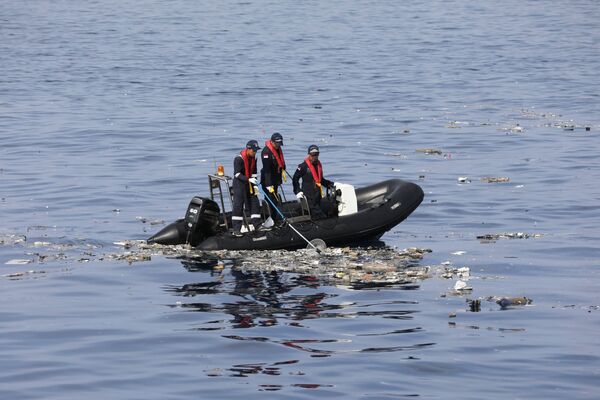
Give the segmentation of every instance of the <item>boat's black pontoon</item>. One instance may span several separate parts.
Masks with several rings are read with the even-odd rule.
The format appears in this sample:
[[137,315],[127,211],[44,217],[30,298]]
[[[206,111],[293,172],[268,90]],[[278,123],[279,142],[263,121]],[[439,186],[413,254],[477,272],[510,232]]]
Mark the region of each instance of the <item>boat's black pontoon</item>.
[[[422,202],[424,194],[421,188],[413,183],[397,179],[392,179],[354,190],[350,185],[336,184],[336,190],[325,199],[332,211],[326,219],[312,220],[306,201],[284,201],[280,208],[289,223],[308,240],[321,239],[329,246],[344,246],[378,239],[386,232],[407,218]],[[185,218],[175,221],[148,239],[148,243],[155,243],[171,245],[188,243],[201,250],[243,250],[294,249],[306,247],[306,241],[302,238],[287,224],[273,227],[269,230],[248,231],[242,236],[234,236],[231,231],[231,212],[222,212],[225,208],[222,185],[224,183],[231,202],[231,177],[209,175],[210,198],[194,197],[189,205]],[[264,205],[262,214],[266,221],[269,217],[269,208]],[[221,202],[221,209],[215,200]]]

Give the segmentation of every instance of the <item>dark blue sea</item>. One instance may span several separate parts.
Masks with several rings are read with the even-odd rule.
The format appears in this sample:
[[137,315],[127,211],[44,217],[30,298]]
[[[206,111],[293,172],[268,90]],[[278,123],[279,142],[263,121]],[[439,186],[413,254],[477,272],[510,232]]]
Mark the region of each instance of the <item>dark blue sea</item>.
[[[597,0],[415,1],[84,1],[4,1],[0,5],[0,399],[307,399],[311,398],[388,399],[415,397],[430,399],[598,399],[600,392],[600,5]],[[255,253],[239,253],[236,264],[226,259],[211,264],[158,254],[133,261],[119,242],[142,240],[183,215],[191,197],[208,193],[207,177],[221,163],[230,174],[233,158],[250,138],[263,143],[276,130],[284,136],[287,165],[300,164],[312,142],[320,146],[325,177],[359,187],[394,177],[416,182],[425,190],[425,200],[412,216],[380,238],[394,253],[410,248],[429,249],[411,266],[429,271],[428,275],[395,284],[344,285],[310,272],[261,270]],[[303,251],[270,255],[273,265],[320,260]],[[459,268],[468,268],[471,274],[463,280],[472,290],[454,290]],[[503,307],[496,300],[524,296],[531,302]],[[378,250],[358,249],[376,263]]]

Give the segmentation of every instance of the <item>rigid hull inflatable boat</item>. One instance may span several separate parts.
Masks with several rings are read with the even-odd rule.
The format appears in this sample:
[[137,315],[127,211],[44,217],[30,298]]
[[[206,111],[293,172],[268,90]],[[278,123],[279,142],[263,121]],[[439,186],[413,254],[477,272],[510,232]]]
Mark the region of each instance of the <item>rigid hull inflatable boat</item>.
[[[228,192],[230,192],[230,178],[209,175],[210,198],[194,197],[189,205],[185,218],[175,221],[148,239],[149,243],[172,245],[188,243],[200,250],[254,250],[295,249],[307,247],[307,241],[321,239],[329,246],[345,246],[378,239],[385,233],[407,218],[422,202],[424,194],[421,188],[416,184],[398,179],[388,180],[364,187],[356,189],[350,185],[336,183],[336,190],[330,192],[324,201],[332,211],[327,218],[316,220],[311,219],[309,207],[306,201],[286,201],[278,207],[285,217],[285,223],[276,225],[268,230],[261,229],[248,231],[242,236],[234,236],[231,231],[231,212],[221,212],[225,207],[221,183],[225,183]],[[263,210],[265,220],[269,218],[269,209],[264,203]],[[217,198],[221,203],[221,209],[215,200],[215,192],[218,188]]]

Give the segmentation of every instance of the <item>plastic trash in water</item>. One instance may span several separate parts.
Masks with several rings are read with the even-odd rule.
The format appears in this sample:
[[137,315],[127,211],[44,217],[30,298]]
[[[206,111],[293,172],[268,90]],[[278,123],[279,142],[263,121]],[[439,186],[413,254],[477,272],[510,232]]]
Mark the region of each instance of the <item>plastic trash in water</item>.
[[496,303],[501,306],[499,307],[505,308],[515,306],[523,306],[528,305],[532,303],[532,300],[528,298],[523,296],[524,297],[503,297],[496,300]]
[[469,287],[466,282],[462,280],[458,280],[455,284],[454,286],[454,290],[457,291],[468,291],[472,290],[472,287]]

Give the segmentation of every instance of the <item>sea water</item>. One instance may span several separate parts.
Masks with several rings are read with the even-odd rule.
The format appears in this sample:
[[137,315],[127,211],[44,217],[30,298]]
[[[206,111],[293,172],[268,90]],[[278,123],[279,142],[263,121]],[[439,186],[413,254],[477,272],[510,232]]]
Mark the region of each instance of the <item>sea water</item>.
[[[357,2],[203,1],[106,1],[87,2],[53,1],[2,2],[0,16],[0,397],[14,399],[56,399],[321,398],[597,398],[600,394],[600,276],[600,163],[598,159],[600,123],[600,8],[596,1],[361,1]],[[207,176],[220,164],[231,174],[233,158],[250,138],[264,142],[275,131],[282,132],[289,170],[302,161],[310,144],[320,145],[324,172],[327,178],[359,187],[393,177],[417,182],[427,193],[422,204],[407,220],[384,235],[382,241],[396,251],[411,247],[431,250],[413,264],[430,272],[427,277],[390,285],[346,285],[305,272],[261,270],[251,254],[241,255],[242,269],[226,257],[217,264],[156,255],[133,262],[116,242],[144,239],[183,214],[191,196],[208,194]],[[273,266],[292,262],[319,263],[319,258],[301,253],[277,254]],[[500,308],[495,299],[524,296],[533,301],[529,305]],[[468,278],[443,271],[468,267]],[[459,278],[473,290],[454,291]]]

